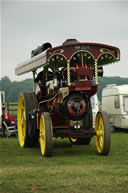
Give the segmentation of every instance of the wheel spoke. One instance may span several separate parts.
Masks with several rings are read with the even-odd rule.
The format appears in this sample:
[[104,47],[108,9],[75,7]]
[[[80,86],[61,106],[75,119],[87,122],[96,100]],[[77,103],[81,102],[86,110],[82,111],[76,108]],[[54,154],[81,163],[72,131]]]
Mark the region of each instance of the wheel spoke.
[[103,130],[100,129],[96,131],[96,135],[100,137],[101,135],[102,137],[104,133]]
[[21,109],[24,113],[25,109],[25,108],[22,104]]

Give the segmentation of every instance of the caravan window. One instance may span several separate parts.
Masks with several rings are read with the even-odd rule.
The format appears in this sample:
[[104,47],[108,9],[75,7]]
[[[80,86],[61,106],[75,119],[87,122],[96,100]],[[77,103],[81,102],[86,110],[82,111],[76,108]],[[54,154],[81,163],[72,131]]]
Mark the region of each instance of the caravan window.
[[116,95],[115,97],[114,104],[115,108],[120,108],[120,106],[119,95]]
[[124,96],[123,99],[123,103],[125,113],[126,112],[128,112],[128,96]]

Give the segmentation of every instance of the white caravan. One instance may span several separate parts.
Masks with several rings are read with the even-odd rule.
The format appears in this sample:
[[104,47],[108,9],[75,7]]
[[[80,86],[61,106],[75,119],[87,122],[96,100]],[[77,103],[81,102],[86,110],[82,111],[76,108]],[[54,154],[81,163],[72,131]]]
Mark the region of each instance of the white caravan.
[[102,94],[102,110],[107,112],[108,113],[111,126],[115,127],[116,128],[128,129],[128,84],[119,86],[115,85],[109,85],[103,89]]
[[93,116],[93,128],[95,125],[95,121],[96,115],[99,110],[99,103],[98,99],[97,94],[96,94],[92,96],[91,99],[92,112]]

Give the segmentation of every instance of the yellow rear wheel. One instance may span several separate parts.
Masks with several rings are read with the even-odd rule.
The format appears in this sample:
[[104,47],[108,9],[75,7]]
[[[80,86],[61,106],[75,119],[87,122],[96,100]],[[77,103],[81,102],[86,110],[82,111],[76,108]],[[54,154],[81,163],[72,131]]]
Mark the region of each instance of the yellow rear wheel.
[[36,109],[38,107],[38,103],[37,98],[35,94],[36,93],[30,92],[23,92],[19,94],[18,107],[17,115],[18,123],[18,135],[19,143],[21,147],[29,147],[36,146],[38,143],[39,132],[36,127],[32,124],[29,123],[31,123],[30,120],[29,113]]
[[40,119],[40,142],[41,154],[46,157],[50,157],[52,154],[52,124],[50,116],[50,114],[46,112],[45,112],[41,114]]
[[26,132],[26,113],[24,99],[23,94],[20,94],[18,102],[18,112],[17,116],[18,120],[18,137],[20,146],[23,147],[26,145],[27,145],[27,141],[26,137],[27,139]]
[[106,112],[102,111],[103,112],[98,112],[96,116],[95,124],[96,140],[96,144],[97,152],[101,155],[107,155],[109,153],[110,149],[111,139],[110,135],[110,131],[109,120]]

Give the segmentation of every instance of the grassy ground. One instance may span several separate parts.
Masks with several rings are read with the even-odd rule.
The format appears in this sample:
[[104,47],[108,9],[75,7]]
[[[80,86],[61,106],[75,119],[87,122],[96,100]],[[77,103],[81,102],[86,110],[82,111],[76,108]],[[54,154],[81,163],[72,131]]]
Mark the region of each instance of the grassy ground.
[[104,157],[97,155],[95,145],[95,141],[93,137],[90,146],[71,146],[71,145],[68,139],[61,140],[59,139],[54,139],[53,152],[53,156],[50,158],[45,158],[40,155],[40,148],[20,148],[18,144],[18,139],[14,138],[0,138],[0,188],[1,186],[0,193],[67,193],[128,193],[128,133],[112,133],[112,138],[111,151],[109,155]]

